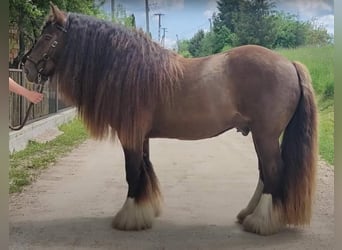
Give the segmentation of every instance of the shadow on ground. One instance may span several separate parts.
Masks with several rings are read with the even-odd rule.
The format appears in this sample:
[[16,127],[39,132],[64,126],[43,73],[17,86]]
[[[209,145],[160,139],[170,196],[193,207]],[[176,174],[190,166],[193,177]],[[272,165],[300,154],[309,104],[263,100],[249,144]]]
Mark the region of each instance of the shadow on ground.
[[[273,245],[276,250],[280,242],[283,249],[287,249],[294,242],[298,241],[303,237],[303,233],[300,229],[287,228],[277,234],[270,236],[260,236],[243,231],[242,226],[236,223],[227,226],[205,225],[189,225],[175,224],[167,220],[157,219],[153,228],[149,230],[128,232],[111,229],[111,217],[103,217],[83,218],[82,217],[65,219],[25,221],[10,224],[11,235],[16,238],[11,240],[22,247],[26,245],[27,249],[73,249],[73,245],[83,249],[91,248],[104,249],[211,249],[255,249],[262,248],[266,245],[269,247]],[[15,249],[15,245],[10,248]]]

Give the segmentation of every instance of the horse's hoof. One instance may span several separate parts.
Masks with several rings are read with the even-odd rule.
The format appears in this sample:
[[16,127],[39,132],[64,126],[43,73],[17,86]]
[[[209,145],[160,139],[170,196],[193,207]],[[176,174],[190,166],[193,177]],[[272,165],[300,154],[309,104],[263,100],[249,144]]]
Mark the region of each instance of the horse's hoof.
[[274,234],[278,232],[282,229],[283,226],[279,224],[272,223],[266,219],[264,218],[257,217],[252,214],[250,215],[249,215],[244,219],[242,224],[245,231],[262,235],[266,235],[265,236]]
[[112,222],[112,227],[116,229],[128,231],[133,230],[142,230],[146,229],[151,228],[153,223],[155,212],[154,207],[148,202],[137,204],[133,198],[127,198],[126,202],[118,213],[117,213]]
[[243,209],[242,209],[237,216],[237,222],[241,224],[242,224],[245,218],[250,214],[251,214],[248,210],[247,208]]
[[259,203],[252,214],[249,215],[244,219],[242,224],[244,229],[246,231],[262,235],[270,235],[279,232],[283,228],[285,224],[283,218],[283,212],[280,206],[274,206],[272,203],[272,196],[269,194],[263,194],[261,198]]

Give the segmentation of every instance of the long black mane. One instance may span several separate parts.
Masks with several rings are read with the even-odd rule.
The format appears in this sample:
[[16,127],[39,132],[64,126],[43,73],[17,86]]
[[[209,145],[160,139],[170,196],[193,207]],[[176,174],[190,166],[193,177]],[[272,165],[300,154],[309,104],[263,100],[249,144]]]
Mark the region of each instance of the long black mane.
[[103,138],[109,133],[109,124],[113,131],[120,133],[122,138],[127,138],[128,144],[132,144],[139,134],[139,127],[143,121],[144,112],[160,102],[171,103],[173,93],[177,86],[178,79],[182,74],[182,69],[178,59],[178,55],[162,47],[153,41],[141,31],[126,28],[121,25],[79,14],[69,13],[66,26],[67,30],[65,45],[59,59],[53,76],[51,80],[52,84],[56,83],[64,97],[69,100],[76,106],[92,135],[97,138]]

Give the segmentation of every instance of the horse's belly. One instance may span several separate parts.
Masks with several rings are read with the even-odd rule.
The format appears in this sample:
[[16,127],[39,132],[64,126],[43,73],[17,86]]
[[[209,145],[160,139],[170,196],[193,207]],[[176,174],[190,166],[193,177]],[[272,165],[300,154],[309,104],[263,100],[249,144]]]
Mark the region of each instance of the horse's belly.
[[198,128],[191,127],[193,128],[188,128],[185,126],[181,128],[179,127],[175,127],[172,129],[158,129],[153,131],[152,130],[150,135],[148,136],[151,138],[171,138],[185,140],[196,140],[214,137],[232,128],[228,126],[220,127],[202,128],[196,127]]
[[163,120],[162,119],[155,123],[150,132],[148,137],[155,138],[175,138],[185,140],[195,140],[209,138],[216,136],[232,128],[239,126],[238,124],[241,124],[241,118],[236,114],[226,112],[221,114],[220,115],[217,111],[214,116],[213,114],[209,115],[204,112],[195,114],[195,113],[178,116],[177,115],[171,118]]

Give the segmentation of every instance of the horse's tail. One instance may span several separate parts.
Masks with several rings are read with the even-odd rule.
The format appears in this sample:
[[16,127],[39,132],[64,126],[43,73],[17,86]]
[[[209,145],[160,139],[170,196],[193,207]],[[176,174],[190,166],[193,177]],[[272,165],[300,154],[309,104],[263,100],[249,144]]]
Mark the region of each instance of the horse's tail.
[[293,62],[297,72],[301,91],[300,99],[294,115],[284,131],[283,138],[281,145],[281,152],[285,170],[284,208],[285,216],[288,224],[299,225],[309,224],[311,219],[313,198],[315,189],[317,157],[318,153],[317,148],[318,141],[317,136],[317,108],[310,75],[308,69],[302,64],[298,62]]

